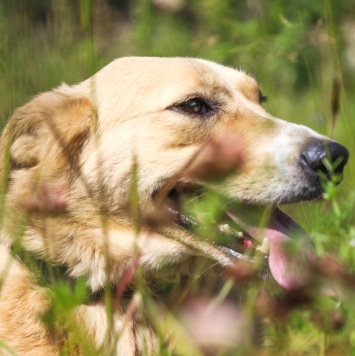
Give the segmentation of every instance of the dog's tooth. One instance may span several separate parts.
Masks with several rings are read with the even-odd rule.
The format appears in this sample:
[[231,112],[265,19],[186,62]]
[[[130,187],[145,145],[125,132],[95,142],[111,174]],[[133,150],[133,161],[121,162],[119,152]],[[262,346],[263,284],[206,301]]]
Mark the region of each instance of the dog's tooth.
[[218,226],[219,230],[223,233],[228,235],[229,234],[231,233],[231,229],[229,225],[227,224],[222,224]]
[[263,240],[262,244],[258,248],[258,250],[267,255],[269,254],[269,249],[270,251],[269,244],[269,240],[266,236]]

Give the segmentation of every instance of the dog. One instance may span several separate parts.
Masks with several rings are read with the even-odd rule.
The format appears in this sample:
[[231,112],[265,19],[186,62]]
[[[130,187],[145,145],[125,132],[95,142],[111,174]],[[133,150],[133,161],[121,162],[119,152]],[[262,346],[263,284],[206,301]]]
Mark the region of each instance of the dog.
[[[85,349],[126,355],[158,353],[159,343],[153,323],[136,323],[133,308],[139,304],[139,296],[135,291],[132,274],[139,270],[141,278],[154,298],[156,284],[164,286],[163,271],[179,281],[191,277],[191,267],[197,257],[218,268],[231,268],[239,261],[252,261],[249,253],[202,238],[189,227],[197,222],[182,212],[182,197],[197,197],[206,189],[226,198],[224,217],[230,221],[219,227],[228,238],[232,224],[239,226],[249,238],[243,240],[248,247],[252,236],[259,246],[266,242],[269,269],[273,279],[283,288],[290,290],[299,286],[308,278],[312,254],[306,245],[311,244],[306,236],[301,253],[291,254],[286,247],[293,234],[307,236],[300,227],[276,206],[283,204],[320,199],[323,195],[321,176],[330,176],[325,160],[333,162],[335,173],[340,177],[350,154],[346,148],[306,127],[275,118],[264,109],[263,103],[266,99],[255,79],[243,72],[207,60],[184,58],[150,58],[128,57],[114,60],[90,78],[72,87],[64,84],[53,90],[39,95],[15,112],[5,128],[1,138],[2,220],[0,254],[1,287],[0,292],[0,338],[4,354],[12,352],[21,355],[57,355],[64,349],[71,354],[85,353]],[[43,317],[55,309],[51,293],[50,274],[36,273],[45,261],[54,271],[61,270],[64,283],[70,284],[83,278],[89,290],[89,299],[70,310],[70,318],[51,326]],[[268,207],[268,218],[264,226],[259,225],[265,210],[261,207]],[[88,342],[80,346],[77,329]],[[156,304],[158,311],[164,314],[163,307]],[[112,301],[119,288],[120,297]],[[163,293],[156,299],[165,300]],[[106,306],[111,299],[111,309]]]

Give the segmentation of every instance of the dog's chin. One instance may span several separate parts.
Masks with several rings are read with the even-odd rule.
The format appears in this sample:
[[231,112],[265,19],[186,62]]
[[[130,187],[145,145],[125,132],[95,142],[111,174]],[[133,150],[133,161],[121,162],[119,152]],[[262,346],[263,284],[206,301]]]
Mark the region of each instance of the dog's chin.
[[[204,195],[204,190],[196,186],[180,184],[170,190],[163,205],[168,215],[174,222],[193,233],[200,239],[208,240],[233,259],[247,261],[251,263],[260,262],[260,257],[268,263],[271,273],[278,284],[288,290],[302,287],[307,281],[310,274],[310,265],[314,257],[311,251],[313,245],[311,240],[304,230],[290,217],[280,210],[280,208],[273,204],[265,205],[246,204],[229,200],[221,206],[221,211],[218,219],[211,224],[205,222],[203,216],[201,218],[185,213],[182,204],[182,200],[194,200]],[[306,200],[320,199],[323,195],[322,191],[313,191]],[[287,202],[295,202],[295,199]]]

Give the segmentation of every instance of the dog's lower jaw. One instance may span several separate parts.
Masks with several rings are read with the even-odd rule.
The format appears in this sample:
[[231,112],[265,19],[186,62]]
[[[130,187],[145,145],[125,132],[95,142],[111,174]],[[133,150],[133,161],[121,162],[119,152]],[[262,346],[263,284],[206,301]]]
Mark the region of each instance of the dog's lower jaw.
[[[311,251],[312,243],[304,230],[295,222],[278,208],[271,206],[255,206],[234,201],[227,204],[225,198],[215,203],[220,206],[221,212],[218,218],[228,225],[228,219],[232,224],[233,228],[232,233],[222,231],[223,238],[221,240],[218,221],[205,225],[202,216],[202,221],[197,217],[185,216],[186,205],[190,201],[194,202],[205,194],[200,189],[189,189],[178,187],[167,196],[165,208],[175,221],[185,228],[176,228],[171,231],[160,230],[160,234],[165,234],[185,244],[190,244],[196,255],[200,254],[209,258],[221,266],[230,267],[239,261],[243,261],[252,263],[258,261],[258,265],[268,264],[274,278],[282,288],[289,290],[300,288],[308,283],[312,275],[312,264],[315,258]],[[266,241],[269,246],[269,258],[260,259],[260,246]],[[245,250],[245,255],[238,251],[238,246],[244,239],[251,248]],[[246,238],[237,236],[240,230],[246,233]],[[191,236],[191,231],[198,234],[200,230],[201,236]],[[181,201],[185,201],[185,207],[181,206]],[[204,215],[203,207],[200,214]],[[257,253],[256,258],[250,257]],[[202,207],[205,200],[201,200]],[[206,242],[206,237],[211,242]],[[208,232],[203,236],[207,228]]]

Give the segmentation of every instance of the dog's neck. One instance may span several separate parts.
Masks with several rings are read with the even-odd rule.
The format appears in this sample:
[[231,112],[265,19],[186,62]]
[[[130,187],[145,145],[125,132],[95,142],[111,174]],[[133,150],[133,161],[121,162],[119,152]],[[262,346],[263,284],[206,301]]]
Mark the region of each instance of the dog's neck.
[[[63,284],[73,291],[80,278],[72,277],[70,273],[70,269],[66,266],[53,264],[37,256],[32,252],[28,251],[18,244],[11,244],[11,254],[22,264],[26,265],[31,271],[36,278],[38,285],[45,288],[52,288],[57,284]],[[170,274],[163,272],[148,278],[148,284],[143,287],[153,296],[158,298],[173,294],[176,288],[180,288],[187,283],[188,278],[183,272],[180,274],[175,271]],[[119,287],[121,280],[116,283],[110,284],[109,291],[112,298],[131,298],[135,292],[134,281],[128,284],[123,289]],[[103,287],[96,291],[93,291],[88,287],[84,277],[80,277],[86,286],[84,304],[89,304],[97,302],[104,299],[108,289]]]

